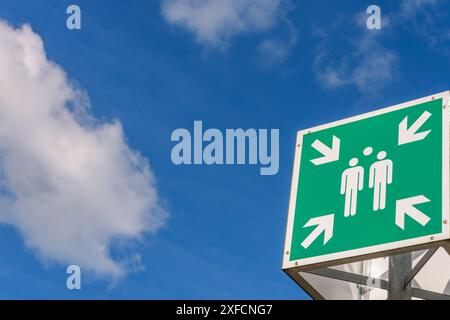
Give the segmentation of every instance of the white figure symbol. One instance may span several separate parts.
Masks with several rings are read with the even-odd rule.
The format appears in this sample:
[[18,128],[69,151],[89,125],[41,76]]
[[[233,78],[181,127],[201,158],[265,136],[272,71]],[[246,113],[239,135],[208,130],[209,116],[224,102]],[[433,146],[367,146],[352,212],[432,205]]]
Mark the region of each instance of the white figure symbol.
[[349,162],[350,168],[348,168],[342,173],[341,184],[341,194],[345,194],[345,204],[344,215],[345,217],[352,216],[356,215],[357,201],[357,193],[363,189],[364,172],[364,168],[361,166],[355,166],[359,163],[357,158],[352,158]]
[[383,210],[386,204],[386,193],[387,185],[392,183],[393,171],[393,163],[390,159],[385,159],[387,155],[385,151],[382,151],[377,154],[377,159],[380,160],[375,162],[370,166],[369,183],[369,188],[374,188],[373,209],[374,211]]

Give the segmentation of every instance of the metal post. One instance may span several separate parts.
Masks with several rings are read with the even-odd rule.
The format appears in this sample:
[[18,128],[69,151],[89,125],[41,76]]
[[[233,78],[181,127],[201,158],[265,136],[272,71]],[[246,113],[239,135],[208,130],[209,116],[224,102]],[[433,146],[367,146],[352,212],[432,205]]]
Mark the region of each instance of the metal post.
[[436,248],[429,249],[424,255],[421,259],[421,260],[416,263],[414,267],[411,271],[405,278],[403,283],[404,287],[408,285],[421,270],[424,266],[431,258],[435,252],[440,248],[438,247],[434,247]]
[[412,258],[411,253],[406,253],[389,257],[389,272],[388,295],[388,300],[411,300],[412,295],[412,291],[411,282],[404,286],[404,281],[407,275],[411,272],[412,268]]

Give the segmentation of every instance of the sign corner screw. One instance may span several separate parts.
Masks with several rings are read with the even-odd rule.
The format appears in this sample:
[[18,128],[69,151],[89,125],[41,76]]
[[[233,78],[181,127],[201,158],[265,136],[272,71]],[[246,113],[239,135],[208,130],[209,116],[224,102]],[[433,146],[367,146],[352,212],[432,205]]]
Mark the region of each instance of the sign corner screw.
[[444,221],[443,219],[443,224],[447,224],[448,222],[448,220],[446,218]]

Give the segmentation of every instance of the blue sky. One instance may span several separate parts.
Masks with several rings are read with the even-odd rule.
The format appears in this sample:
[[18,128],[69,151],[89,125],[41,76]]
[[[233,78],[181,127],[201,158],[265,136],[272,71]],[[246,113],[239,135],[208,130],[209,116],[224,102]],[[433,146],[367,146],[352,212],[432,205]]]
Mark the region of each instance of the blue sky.
[[[262,6],[261,10],[271,10],[263,22],[245,24],[240,28],[215,26],[213,20],[206,26],[194,24],[197,17],[184,16],[185,20],[162,13],[162,1],[121,1],[117,0],[85,1],[38,0],[34,1],[2,0],[0,4],[0,18],[16,28],[26,23],[42,38],[48,59],[60,65],[71,79],[89,95],[92,115],[101,122],[120,120],[129,146],[142,154],[150,163],[161,202],[169,216],[164,227],[156,233],[147,233],[139,240],[126,245],[126,249],[140,254],[140,263],[118,281],[83,272],[82,291],[66,290],[66,265],[41,256],[25,244],[22,234],[9,224],[0,224],[0,242],[4,251],[0,256],[0,298],[4,298],[209,299],[300,299],[308,297],[281,270],[281,263],[295,139],[298,130],[439,92],[449,90],[450,50],[449,5],[442,0],[364,1],[281,1],[281,7]],[[280,170],[276,176],[260,176],[256,166],[175,166],[169,157],[174,143],[170,141],[171,132],[178,128],[192,129],[194,120],[202,120],[205,128],[280,128]],[[382,30],[371,31],[365,27],[365,10],[372,3],[382,8]],[[66,27],[66,9],[69,4],[79,4],[82,14],[82,29],[70,31]],[[111,255],[118,260],[125,248],[113,248]]]

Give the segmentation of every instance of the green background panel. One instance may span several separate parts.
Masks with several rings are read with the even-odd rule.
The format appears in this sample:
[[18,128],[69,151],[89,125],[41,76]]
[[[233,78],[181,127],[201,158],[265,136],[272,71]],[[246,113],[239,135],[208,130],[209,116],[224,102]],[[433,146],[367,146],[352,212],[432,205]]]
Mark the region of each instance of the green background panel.
[[[441,232],[442,202],[442,99],[433,101],[371,117],[304,135],[303,140],[299,179],[291,248],[290,260],[296,260],[414,238]],[[393,183],[387,186],[386,209],[374,212],[372,208],[373,200],[373,189],[368,188],[369,171],[370,165],[377,160],[376,156],[379,151],[387,151],[387,159],[393,160]],[[358,165],[364,166],[364,189],[358,193],[357,212],[355,216],[344,218],[344,195],[340,194],[341,174],[349,166],[348,161],[354,157],[359,159]],[[405,216],[405,230],[400,229],[395,223],[395,200],[412,197],[419,195],[423,195],[432,201],[415,206],[432,219],[423,227],[408,216]],[[302,228],[310,218],[335,213],[333,236],[327,244],[323,246],[323,233],[305,250],[300,244],[316,227]],[[408,129],[425,111],[431,112],[431,116],[417,132],[432,130],[430,134],[423,140],[398,146],[398,125],[408,115]],[[321,153],[310,146],[317,139],[331,147],[333,134],[341,140],[339,161],[316,166],[309,160],[321,157]],[[373,148],[373,153],[369,156],[363,155],[363,150],[369,146]]]

